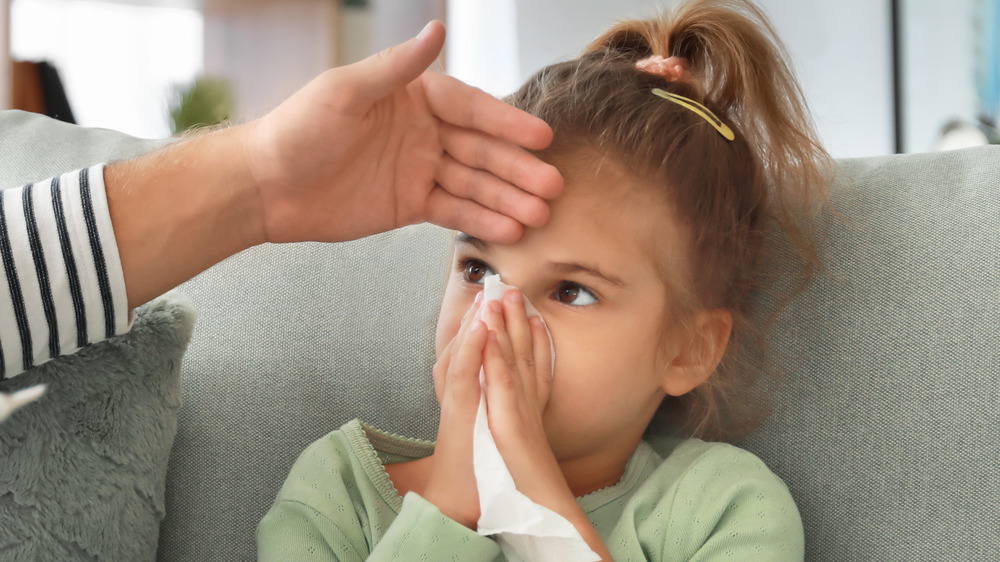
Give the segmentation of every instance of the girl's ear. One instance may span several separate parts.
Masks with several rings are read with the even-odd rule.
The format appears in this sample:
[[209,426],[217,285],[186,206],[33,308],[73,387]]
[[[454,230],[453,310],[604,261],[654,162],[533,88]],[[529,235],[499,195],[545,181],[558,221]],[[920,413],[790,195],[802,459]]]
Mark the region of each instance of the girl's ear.
[[686,394],[704,382],[715,370],[724,355],[732,329],[732,316],[729,310],[718,308],[698,313],[693,324],[693,329],[686,340],[675,352],[673,358],[669,360],[663,380],[663,388],[667,395],[680,396]]

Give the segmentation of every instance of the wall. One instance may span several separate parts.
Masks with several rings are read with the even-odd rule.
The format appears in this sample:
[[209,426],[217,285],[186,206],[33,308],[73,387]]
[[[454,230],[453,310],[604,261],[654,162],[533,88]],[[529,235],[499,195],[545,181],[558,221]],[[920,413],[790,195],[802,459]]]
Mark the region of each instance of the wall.
[[355,62],[373,53],[413,37],[429,20],[444,18],[444,0],[372,0],[366,8],[340,6],[340,2],[330,0],[202,0],[205,23],[205,73],[228,79],[233,87],[236,99],[237,120],[247,120],[263,115],[320,73],[334,66]]
[[370,52],[377,52],[406,40],[416,35],[426,23],[433,19],[444,20],[446,0],[371,0],[370,9],[372,21],[371,32]]
[[[788,0],[759,0],[760,4],[771,17],[779,34],[786,43],[817,122],[820,134],[835,156],[860,156],[893,152],[890,18],[888,2],[871,2],[867,0],[843,0],[839,2]],[[552,62],[572,57],[616,19],[647,16],[673,4],[646,0],[622,0],[615,2],[556,0],[537,2],[530,0],[495,0],[512,2],[516,9],[517,80],[506,85],[506,91],[491,90],[496,94],[508,93],[536,70]],[[468,40],[449,42],[450,60],[457,56],[456,50],[468,49]],[[497,24],[488,20],[468,23],[452,20],[450,26],[464,25],[479,26],[486,29]],[[476,0],[454,0],[449,6],[450,21],[460,3]],[[473,73],[457,75],[474,83],[483,76]],[[479,72],[485,72],[492,63],[487,60],[478,60]],[[476,37],[477,31],[465,31],[463,37]],[[501,67],[508,55],[501,54]]]
[[9,33],[10,25],[10,0],[0,0],[0,110],[7,109],[10,107],[10,97],[11,91],[10,76],[11,78]]
[[[261,0],[204,0],[206,15],[206,70],[232,76],[240,94],[240,113],[248,117],[260,114],[327,66],[352,62],[411,37],[430,18],[445,18],[445,0],[372,0],[366,9],[341,8],[340,23],[331,23],[336,2],[324,0],[290,0],[284,3]],[[768,13],[787,46],[824,141],[835,157],[887,154],[895,150],[889,2],[800,0],[758,0],[758,4]],[[619,0],[615,2],[592,0],[448,0],[446,9],[449,31],[447,71],[494,94],[503,95],[513,90],[536,70],[552,62],[572,57],[616,19],[648,16],[677,0]],[[932,150],[942,127],[949,119],[974,120],[976,113],[972,27],[975,0],[901,0],[903,32],[903,146],[907,152]],[[222,18],[212,18],[213,6],[230,6]]]
[[786,42],[824,142],[834,156],[847,157],[887,154],[894,152],[895,141],[893,113],[891,15],[889,2],[871,2],[867,0],[842,0],[838,2],[787,0],[763,0],[759,3],[768,11],[779,34]]
[[203,0],[205,22],[205,74],[227,78],[233,87],[236,99],[236,119],[247,120],[263,115],[320,73],[336,64],[338,59],[338,45],[335,31],[338,26],[338,3],[327,0],[286,0],[279,2],[260,0]]
[[11,5],[11,51],[18,60],[47,60],[57,67],[77,122],[83,126],[110,128],[141,137],[162,137],[170,134],[168,103],[174,96],[174,87],[191,82],[202,69],[202,20],[189,0],[148,0],[141,4],[87,0],[14,0]]
[[902,38],[905,54],[902,63],[906,88],[903,103],[906,116],[904,123],[904,143],[906,152],[931,151],[939,139],[942,127],[950,120],[955,119],[971,122],[977,117],[977,95],[975,85],[974,11],[976,0],[950,0],[944,3],[937,0],[908,0],[903,3],[902,18],[906,25]]

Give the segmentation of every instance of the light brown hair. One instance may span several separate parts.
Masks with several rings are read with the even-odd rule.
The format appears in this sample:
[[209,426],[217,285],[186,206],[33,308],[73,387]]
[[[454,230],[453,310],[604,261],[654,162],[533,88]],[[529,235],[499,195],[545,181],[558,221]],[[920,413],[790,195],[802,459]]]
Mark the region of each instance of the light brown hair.
[[[819,142],[785,50],[765,14],[748,0],[693,0],[653,19],[619,22],[591,44],[579,58],[545,67],[507,100],[550,123],[556,140],[541,156],[558,162],[586,166],[578,155],[595,151],[624,169],[640,183],[661,192],[672,217],[680,221],[688,236],[688,273],[679,281],[673,272],[662,272],[668,288],[684,304],[671,318],[683,322],[695,310],[722,307],[733,313],[733,330],[723,362],[708,381],[683,397],[665,399],[657,416],[689,435],[711,439],[733,440],[755,427],[766,413],[759,405],[745,399],[767,373],[760,361],[764,335],[749,318],[749,297],[765,282],[769,253],[763,236],[776,224],[798,251],[805,266],[802,280],[807,282],[818,261],[807,218],[823,200],[831,168],[830,159]],[[689,65],[690,79],[676,82],[638,69],[635,63],[652,55],[682,57]],[[735,141],[727,140],[697,113],[650,93],[655,87],[699,101],[735,131]]]

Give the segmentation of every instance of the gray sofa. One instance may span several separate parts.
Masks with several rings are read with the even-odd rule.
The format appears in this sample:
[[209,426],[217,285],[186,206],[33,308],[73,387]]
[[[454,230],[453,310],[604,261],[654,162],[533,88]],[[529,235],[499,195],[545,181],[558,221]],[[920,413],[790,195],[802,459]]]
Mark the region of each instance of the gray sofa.
[[[789,485],[805,521],[808,560],[997,560],[1000,552],[1000,146],[958,152],[841,160],[831,198],[836,212],[824,212],[818,223],[824,269],[811,286],[779,315],[769,334],[771,359],[786,376],[769,421],[740,445],[759,455]],[[257,247],[228,260],[180,287],[199,314],[181,370],[182,398],[168,469],[157,559],[164,561],[248,560],[254,557],[254,530],[299,452],[312,441],[356,416],[395,432],[432,439],[438,414],[430,384],[434,319],[446,270],[448,233],[434,227],[416,226],[344,245],[303,244]],[[152,149],[163,141],[141,141],[110,132],[79,129],[11,113],[0,120],[25,149],[0,163],[0,188],[75,168]],[[773,306],[776,288],[754,297],[761,316]]]

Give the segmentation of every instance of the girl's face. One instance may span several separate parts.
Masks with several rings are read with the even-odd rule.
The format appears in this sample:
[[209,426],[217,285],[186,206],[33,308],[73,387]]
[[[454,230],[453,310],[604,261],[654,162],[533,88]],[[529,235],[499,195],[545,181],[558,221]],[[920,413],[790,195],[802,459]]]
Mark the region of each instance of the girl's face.
[[650,253],[652,234],[661,237],[656,246],[670,245],[675,229],[664,220],[666,206],[637,189],[606,189],[600,174],[575,183],[569,175],[565,192],[551,204],[551,220],[542,228],[527,230],[521,241],[511,245],[492,244],[460,234],[456,239],[454,255],[437,328],[436,345],[438,356],[456,334],[462,317],[472,304],[487,274],[499,274],[505,283],[518,287],[542,315],[551,333],[556,357],[551,395],[543,416],[549,443],[559,461],[631,454],[665,393],[664,380],[675,347],[664,333],[664,319],[670,308],[667,291]]

